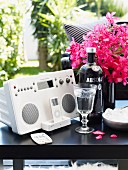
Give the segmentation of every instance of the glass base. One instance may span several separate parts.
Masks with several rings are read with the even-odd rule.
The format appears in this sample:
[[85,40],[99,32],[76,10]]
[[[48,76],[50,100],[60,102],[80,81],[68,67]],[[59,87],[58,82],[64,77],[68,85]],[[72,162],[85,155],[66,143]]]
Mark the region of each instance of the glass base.
[[77,133],[86,134],[90,133],[94,131],[94,129],[90,127],[82,128],[84,127],[77,127],[75,130]]

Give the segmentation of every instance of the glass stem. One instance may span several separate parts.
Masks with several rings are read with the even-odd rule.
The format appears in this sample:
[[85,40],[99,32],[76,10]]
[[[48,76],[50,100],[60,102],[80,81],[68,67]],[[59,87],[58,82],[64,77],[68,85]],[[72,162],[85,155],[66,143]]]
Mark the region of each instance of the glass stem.
[[87,122],[88,122],[87,118],[87,114],[83,114],[85,115],[82,114],[82,120],[81,119],[82,124],[82,128],[87,128]]

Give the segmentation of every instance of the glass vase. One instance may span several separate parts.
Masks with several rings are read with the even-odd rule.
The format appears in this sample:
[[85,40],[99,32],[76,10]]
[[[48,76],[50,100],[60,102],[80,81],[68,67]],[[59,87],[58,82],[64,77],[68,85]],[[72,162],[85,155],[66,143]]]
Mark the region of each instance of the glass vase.
[[107,78],[104,78],[103,85],[103,93],[104,107],[104,112],[107,108],[114,109],[115,107],[115,101],[116,89],[115,84],[113,81],[112,83],[108,82]]

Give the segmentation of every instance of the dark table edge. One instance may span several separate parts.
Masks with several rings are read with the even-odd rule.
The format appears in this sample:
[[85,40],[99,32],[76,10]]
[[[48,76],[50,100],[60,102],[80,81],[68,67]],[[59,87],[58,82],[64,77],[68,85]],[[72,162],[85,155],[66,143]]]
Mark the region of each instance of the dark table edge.
[[44,146],[34,145],[25,145],[21,146],[13,145],[12,146],[8,145],[3,145],[5,146],[0,146],[0,159],[16,159],[14,158],[21,159],[114,159],[128,159],[128,152],[125,152],[128,150],[128,146],[126,145],[82,145],[48,145]]

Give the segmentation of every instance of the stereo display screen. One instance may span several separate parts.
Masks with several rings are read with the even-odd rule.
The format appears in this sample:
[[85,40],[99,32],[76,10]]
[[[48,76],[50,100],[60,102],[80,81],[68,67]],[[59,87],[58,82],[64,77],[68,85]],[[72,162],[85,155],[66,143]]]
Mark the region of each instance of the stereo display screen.
[[51,80],[49,80],[47,81],[38,82],[37,84],[38,90],[39,90],[55,87],[53,85],[53,81]]

